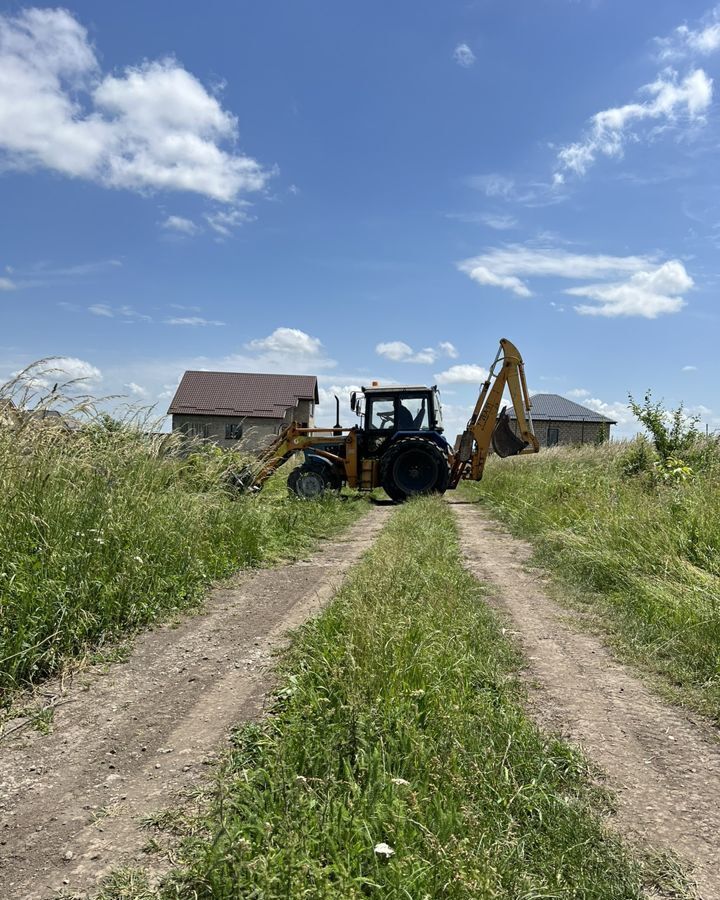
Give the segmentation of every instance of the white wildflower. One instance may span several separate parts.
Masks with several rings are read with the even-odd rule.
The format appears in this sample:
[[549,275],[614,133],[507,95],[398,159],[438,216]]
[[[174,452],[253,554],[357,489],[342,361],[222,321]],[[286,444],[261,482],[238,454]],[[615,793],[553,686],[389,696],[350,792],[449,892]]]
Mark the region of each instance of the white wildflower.
[[133,560],[142,565],[143,563],[143,559],[139,556],[135,556],[134,555]]
[[392,777],[392,784],[399,786],[406,786],[410,785],[408,781],[402,778],[398,777],[394,777],[393,779]]
[[394,855],[395,855],[395,850],[386,843],[385,842],[381,842],[375,845],[374,850],[375,854],[384,858],[388,859]]

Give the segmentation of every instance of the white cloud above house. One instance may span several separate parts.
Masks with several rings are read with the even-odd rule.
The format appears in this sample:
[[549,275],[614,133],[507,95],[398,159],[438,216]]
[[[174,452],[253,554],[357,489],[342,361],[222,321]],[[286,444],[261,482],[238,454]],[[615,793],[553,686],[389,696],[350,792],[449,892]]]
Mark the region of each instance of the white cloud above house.
[[0,291],[10,291],[15,290],[16,286],[12,279],[4,277],[0,277]]
[[[600,156],[621,158],[627,143],[650,139],[660,129],[686,129],[705,123],[704,117],[711,103],[713,94],[713,81],[703,69],[693,69],[682,77],[673,69],[666,69],[652,82],[640,89],[638,99],[622,106],[605,109],[592,116],[587,131],[580,140],[561,147],[557,155],[557,167],[553,179],[557,185],[564,183],[567,172],[579,176],[585,175]],[[649,130],[641,130],[647,125]]]
[[322,344],[319,339],[311,336],[301,330],[287,327],[278,327],[271,334],[264,338],[251,340],[247,345],[248,348],[255,351],[281,353],[311,357],[316,357],[321,353]]
[[591,301],[575,306],[575,311],[583,315],[656,317],[660,315],[678,312],[685,304],[684,296],[695,284],[680,260],[660,261],[650,256],[613,256],[602,254],[580,254],[557,248],[538,249],[515,244],[491,249],[480,255],[460,262],[458,268],[481,286],[497,287],[525,298],[533,295],[528,279],[551,278],[592,282],[567,288],[563,293]]
[[467,43],[458,43],[453,52],[453,59],[458,65],[464,68],[469,68],[473,66],[476,60],[475,55]]
[[427,347],[416,351],[409,345],[403,341],[396,340],[378,343],[375,348],[377,355],[393,362],[427,364],[432,364],[440,357],[456,358],[458,354],[454,345],[447,341],[440,342],[436,347]]
[[233,203],[242,192],[263,190],[270,173],[255,160],[237,149],[238,125],[235,116],[223,108],[217,97],[175,59],[146,60],[115,74],[104,74],[84,26],[68,10],[29,8],[15,14],[0,14],[0,147],[5,168],[29,169],[40,167],[110,187],[141,191],[189,191],[225,203]]
[[56,357],[48,361],[48,371],[57,376],[56,381],[75,381],[90,386],[95,386],[103,380],[103,375],[100,369],[88,361],[73,357]]

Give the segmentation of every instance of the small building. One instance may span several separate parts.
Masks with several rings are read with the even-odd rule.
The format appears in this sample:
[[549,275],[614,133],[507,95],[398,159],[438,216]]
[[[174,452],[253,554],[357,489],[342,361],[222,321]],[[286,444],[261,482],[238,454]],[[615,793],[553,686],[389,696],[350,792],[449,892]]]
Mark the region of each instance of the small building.
[[183,376],[167,413],[172,416],[172,428],[194,438],[206,440],[225,448],[259,449],[284,426],[294,421],[304,426],[313,426],[315,407],[319,400],[316,376],[283,375],[254,373],[186,371]]
[[[591,444],[600,443],[609,439],[611,426],[617,422],[597,412],[556,394],[543,394],[533,394],[531,412],[535,433],[541,446],[550,447],[558,445]],[[508,413],[513,429],[517,435],[517,426],[514,410],[510,407]]]

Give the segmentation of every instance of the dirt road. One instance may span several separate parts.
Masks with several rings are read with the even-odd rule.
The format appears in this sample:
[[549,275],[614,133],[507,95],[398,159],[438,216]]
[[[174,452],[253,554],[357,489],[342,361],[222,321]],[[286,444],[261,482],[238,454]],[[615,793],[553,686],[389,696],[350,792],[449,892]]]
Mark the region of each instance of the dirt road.
[[532,548],[491,521],[475,503],[454,503],[467,568],[491,587],[490,602],[510,616],[513,629],[526,656],[529,682],[538,686],[530,693],[534,712],[543,726],[552,728],[578,744],[604,772],[619,801],[615,823],[623,833],[658,847],[675,851],[692,867],[701,900],[720,900],[720,742],[715,730],[681,709],[669,706],[652,693],[633,673],[615,661],[599,639],[568,624],[568,615],[544,592],[541,575],[526,569]]
[[92,894],[101,876],[119,866],[148,863],[141,850],[150,835],[139,826],[139,819],[171,805],[179,792],[201,780],[205,765],[235,724],[259,715],[271,683],[270,662],[285,633],[319,610],[334,594],[350,567],[374,541],[393,508],[376,507],[339,539],[327,544],[311,559],[274,569],[246,573],[211,594],[203,611],[174,625],[160,627],[138,638],[128,662],[112,665],[107,673],[88,672],[65,689],[64,704],[56,710],[52,733],[44,736],[28,728],[0,742],[0,880],[2,900],[34,900],[54,897],[60,889],[80,898]]

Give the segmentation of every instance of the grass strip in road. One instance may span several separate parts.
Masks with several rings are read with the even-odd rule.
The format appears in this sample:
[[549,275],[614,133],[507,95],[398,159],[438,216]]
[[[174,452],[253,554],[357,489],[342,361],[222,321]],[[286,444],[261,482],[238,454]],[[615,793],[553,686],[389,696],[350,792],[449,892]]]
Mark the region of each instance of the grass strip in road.
[[559,577],[565,589],[560,596],[593,613],[593,618],[611,637],[623,658],[660,675],[671,694],[720,722],[720,457],[714,444],[707,445],[694,464],[692,478],[664,481],[652,471],[635,471],[642,442],[621,443],[541,451],[541,455],[489,461],[482,483],[462,485],[466,496],[477,498],[514,532],[528,538],[535,547],[537,562]]
[[605,830],[599,812],[604,796],[592,785],[583,759],[567,745],[538,731],[523,712],[521,688],[513,674],[519,660],[483,599],[481,585],[462,567],[451,510],[439,498],[428,498],[403,505],[326,611],[299,631],[282,664],[282,685],[273,714],[260,724],[241,728],[218,776],[217,796],[199,834],[184,843],[182,870],[164,883],[162,897],[199,900],[241,898],[377,898],[417,900],[441,898],[577,898],[617,900],[641,897],[641,873],[618,839]]

